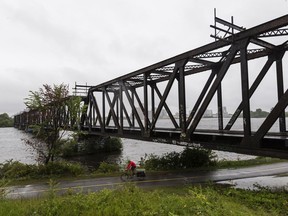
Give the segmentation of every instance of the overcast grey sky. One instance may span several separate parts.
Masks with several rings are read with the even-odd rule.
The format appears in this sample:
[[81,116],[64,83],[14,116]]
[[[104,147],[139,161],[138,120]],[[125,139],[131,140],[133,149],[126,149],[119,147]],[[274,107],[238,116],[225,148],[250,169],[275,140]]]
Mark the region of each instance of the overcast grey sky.
[[80,84],[96,85],[101,83],[192,49],[214,41],[208,36],[213,32],[208,25],[213,24],[213,10],[217,7],[217,16],[224,19],[229,20],[232,15],[236,24],[249,28],[288,13],[288,4],[287,0],[159,0],[107,0],[103,1],[93,0],[0,0],[0,71],[1,75],[0,84],[0,113],[7,112],[10,116],[25,109],[23,99],[28,96],[30,90],[37,90],[44,84],[57,84],[64,83],[73,86],[75,81]]

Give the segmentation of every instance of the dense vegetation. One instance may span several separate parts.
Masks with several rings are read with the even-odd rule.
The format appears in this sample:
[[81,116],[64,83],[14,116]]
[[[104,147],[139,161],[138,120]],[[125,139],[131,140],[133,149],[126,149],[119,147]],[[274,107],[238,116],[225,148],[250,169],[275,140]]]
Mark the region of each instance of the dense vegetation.
[[269,114],[269,112],[263,111],[263,110],[259,108],[257,109],[255,110],[257,111],[252,111],[250,112],[251,118],[266,118]]
[[69,177],[78,176],[84,174],[87,169],[78,163],[69,163],[64,161],[60,162],[52,162],[45,165],[43,164],[24,164],[18,161],[9,160],[4,163],[0,164],[0,179],[8,179],[11,181],[15,180],[20,181],[18,180],[41,179],[46,179],[58,177],[62,177],[69,176]]
[[9,117],[10,116],[6,113],[2,113],[4,114],[0,114],[0,127],[12,127],[14,122],[13,118]]
[[[275,190],[258,187],[259,190],[254,191],[235,189],[211,184],[198,186],[189,184],[179,187],[164,187],[156,189],[141,189],[132,183],[120,185],[112,190],[107,189],[94,193],[85,194],[78,190],[67,189],[62,196],[57,195],[57,182],[50,180],[50,189],[43,198],[10,200],[5,198],[5,191],[2,187],[6,184],[5,179],[16,180],[24,180],[44,178],[47,179],[68,176],[77,176],[89,174],[86,168],[78,164],[73,164],[65,162],[51,162],[46,165],[41,164],[37,165],[31,165],[23,164],[17,161],[8,161],[0,165],[0,173],[2,180],[0,184],[0,209],[1,215],[110,215],[201,215],[286,215],[288,208],[287,190],[283,188]],[[236,161],[231,164],[226,161],[219,162],[215,160],[215,156],[209,151],[196,148],[197,149],[186,148],[183,152],[179,153],[172,152],[159,157],[153,155],[147,156],[145,166],[150,170],[180,169],[211,166],[213,167],[230,165],[235,166],[239,163],[245,166],[245,162]],[[96,173],[115,173],[119,172],[120,166],[116,164],[111,164],[102,162]],[[259,158],[260,163],[270,162],[268,159]],[[200,163],[190,162],[194,160],[203,161]],[[188,160],[191,156],[193,160]],[[95,177],[94,173],[90,174]]]
[[[9,160],[4,163],[0,164],[0,178],[2,178],[20,181],[18,180],[41,179],[47,179],[57,177],[73,177],[83,175],[87,175],[91,174],[91,170],[89,170],[85,167],[77,163],[69,163],[65,161],[56,162],[56,161],[45,164],[24,164],[18,161]],[[215,166],[216,164],[215,157],[210,150],[207,150],[199,148],[187,148],[180,153],[173,152],[165,154],[162,156],[149,155],[145,163],[145,168],[148,170],[162,170],[185,169],[207,166]],[[121,167],[125,166],[125,164],[113,164],[105,162],[101,162],[99,166],[96,171],[92,169],[92,172],[101,173],[115,173],[120,171]],[[112,142],[111,146],[115,145],[112,143],[118,143],[117,139],[114,141],[109,139],[107,142],[103,143],[104,147]]]
[[71,216],[82,215],[111,215],[115,216],[120,215],[126,216],[133,215],[194,215],[244,215],[270,215],[287,215],[288,208],[287,201],[287,191],[281,190],[272,192],[268,189],[263,188],[258,191],[240,190],[210,185],[202,186],[197,186],[189,185],[178,187],[165,187],[153,190],[154,191],[141,189],[132,184],[122,185],[115,189],[105,189],[99,192],[86,194],[73,192],[72,190],[68,190],[64,196],[56,196],[57,184],[51,182],[51,188],[45,198],[41,198],[30,200],[21,199],[17,200],[12,200],[0,199],[0,211],[2,215],[60,215],[67,215]]
[[164,170],[181,169],[185,169],[201,167],[207,167],[216,165],[216,156],[211,150],[200,148],[191,148],[187,147],[181,152],[173,152],[167,153],[161,156],[151,155],[149,155],[145,162],[145,168],[148,170]]

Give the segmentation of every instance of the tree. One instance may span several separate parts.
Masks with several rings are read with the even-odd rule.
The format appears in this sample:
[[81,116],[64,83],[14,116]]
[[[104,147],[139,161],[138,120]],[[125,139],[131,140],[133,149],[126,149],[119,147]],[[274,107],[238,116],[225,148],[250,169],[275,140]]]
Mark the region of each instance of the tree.
[[13,119],[9,117],[10,116],[6,113],[2,113],[4,114],[0,114],[0,127],[12,127],[13,125]]
[[35,136],[30,139],[26,139],[25,142],[30,146],[37,151],[38,155],[39,162],[44,162],[42,163],[48,164],[50,161],[53,162],[56,156],[59,155],[59,150],[63,142],[63,137],[68,129],[73,128],[77,128],[77,124],[79,123],[81,110],[81,98],[74,96],[69,96],[68,86],[63,84],[50,86],[46,84],[41,88],[37,91],[30,91],[30,95],[25,100],[25,105],[32,111],[37,112],[39,121],[30,126],[33,130]]

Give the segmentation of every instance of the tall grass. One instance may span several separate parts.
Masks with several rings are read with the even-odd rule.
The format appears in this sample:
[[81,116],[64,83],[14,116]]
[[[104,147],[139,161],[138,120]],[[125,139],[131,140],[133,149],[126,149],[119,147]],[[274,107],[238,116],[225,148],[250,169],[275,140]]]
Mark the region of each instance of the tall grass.
[[152,191],[141,189],[132,184],[127,184],[114,190],[106,189],[96,193],[83,194],[83,193],[69,194],[65,196],[56,196],[54,185],[45,199],[25,200],[0,200],[0,211],[2,215],[67,215],[71,216],[82,215],[111,215],[115,216],[120,215],[126,216],[133,215],[220,215],[261,215],[287,215],[288,208],[287,201],[287,191],[283,191],[273,192],[265,190],[255,191],[249,191],[218,187],[210,185],[208,186],[193,186],[173,187],[157,189]]

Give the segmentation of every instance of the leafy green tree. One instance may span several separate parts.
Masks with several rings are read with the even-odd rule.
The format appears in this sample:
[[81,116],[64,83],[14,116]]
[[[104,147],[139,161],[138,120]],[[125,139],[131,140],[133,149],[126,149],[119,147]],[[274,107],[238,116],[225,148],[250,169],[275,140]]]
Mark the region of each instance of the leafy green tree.
[[270,113],[262,110],[263,109],[258,108],[255,112],[251,111],[250,114],[251,112],[251,117],[254,118],[264,118],[268,116],[269,114]]
[[50,86],[46,84],[37,91],[30,91],[30,95],[25,100],[25,105],[32,111],[36,111],[41,118],[41,120],[29,126],[34,129],[33,130],[35,136],[33,138],[24,140],[27,144],[37,151],[39,157],[38,161],[47,164],[54,161],[56,156],[60,155],[60,149],[64,141],[63,137],[67,134],[67,130],[71,128],[76,128],[80,120],[81,106],[81,97],[69,96],[68,86],[63,84]]
[[14,121],[12,117],[11,119],[7,113],[2,113],[4,114],[0,114],[0,127],[12,127],[13,125],[13,123]]

